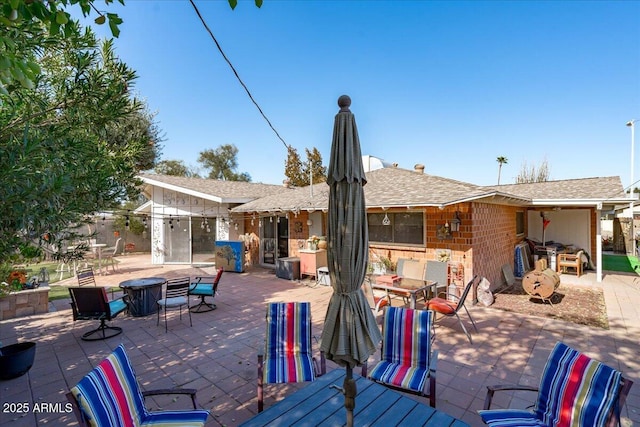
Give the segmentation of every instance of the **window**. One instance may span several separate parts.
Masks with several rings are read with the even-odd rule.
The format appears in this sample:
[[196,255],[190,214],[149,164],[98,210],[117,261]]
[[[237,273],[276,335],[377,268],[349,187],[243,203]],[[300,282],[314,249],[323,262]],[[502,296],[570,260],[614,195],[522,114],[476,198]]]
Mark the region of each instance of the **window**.
[[368,214],[369,241],[376,242],[404,244],[415,244],[420,245],[424,244],[424,217],[422,212],[406,212],[402,213],[372,213]]
[[516,212],[516,235],[523,235],[525,231],[524,216],[524,212],[520,211],[521,212]]

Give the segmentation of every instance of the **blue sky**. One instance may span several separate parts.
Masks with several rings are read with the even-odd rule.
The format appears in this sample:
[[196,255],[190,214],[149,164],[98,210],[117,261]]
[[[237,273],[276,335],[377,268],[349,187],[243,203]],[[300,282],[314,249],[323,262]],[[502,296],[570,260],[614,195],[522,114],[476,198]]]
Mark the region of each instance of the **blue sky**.
[[[500,183],[513,183],[524,162],[535,166],[547,160],[553,179],[618,175],[626,187],[630,179],[631,133],[625,122],[640,118],[640,1],[579,2],[293,1],[265,0],[260,10],[250,1],[241,1],[233,12],[226,0],[206,1],[195,2],[229,59],[281,136],[305,158],[304,148],[317,147],[328,163],[337,97],[348,93],[357,122],[363,152],[411,170],[417,162],[427,166],[424,172],[481,185],[497,183],[498,156],[508,157]],[[239,172],[249,172],[253,181],[278,184],[284,179],[285,148],[259,114],[214,45],[187,0],[127,0],[125,6],[98,4],[125,19],[115,46],[119,56],[138,72],[137,92],[157,114],[157,121],[165,136],[163,159],[178,159],[196,167],[199,152],[230,143],[238,147]],[[640,178],[640,121],[636,127],[635,181]],[[98,34],[107,35],[107,28],[99,28]]]

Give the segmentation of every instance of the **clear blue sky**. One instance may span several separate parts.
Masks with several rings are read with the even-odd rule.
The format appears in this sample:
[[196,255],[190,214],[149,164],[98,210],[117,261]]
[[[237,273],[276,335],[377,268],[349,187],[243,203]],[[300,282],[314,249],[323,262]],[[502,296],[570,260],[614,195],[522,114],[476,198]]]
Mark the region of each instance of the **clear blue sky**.
[[[536,165],[547,159],[553,179],[618,175],[626,187],[630,178],[631,133],[625,122],[640,118],[640,1],[577,2],[295,1],[265,0],[260,10],[250,1],[241,1],[233,12],[226,0],[195,1],[231,62],[281,136],[306,159],[304,148],[317,147],[327,163],[338,96],[350,94],[363,152],[411,170],[416,163],[425,164],[427,173],[482,185],[497,183],[498,155],[509,158],[503,169],[501,183],[513,183],[524,162]],[[248,172],[255,182],[279,184],[284,178],[285,148],[259,114],[214,45],[188,1],[126,1],[126,6],[97,4],[124,18],[116,48],[118,55],[140,74],[135,89],[148,103],[166,137],[162,159],[179,159],[194,167],[200,151],[231,143],[238,147],[239,172]],[[640,177],[640,120],[636,127],[635,181]],[[97,33],[108,34],[104,27]]]

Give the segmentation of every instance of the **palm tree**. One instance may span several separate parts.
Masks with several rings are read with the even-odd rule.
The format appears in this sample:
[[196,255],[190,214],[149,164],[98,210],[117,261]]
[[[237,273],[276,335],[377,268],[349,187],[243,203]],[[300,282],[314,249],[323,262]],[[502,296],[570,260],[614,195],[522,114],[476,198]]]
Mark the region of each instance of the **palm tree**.
[[508,163],[508,159],[507,158],[503,156],[499,156],[496,160],[499,164],[498,179],[498,185],[500,185],[501,169],[503,165]]

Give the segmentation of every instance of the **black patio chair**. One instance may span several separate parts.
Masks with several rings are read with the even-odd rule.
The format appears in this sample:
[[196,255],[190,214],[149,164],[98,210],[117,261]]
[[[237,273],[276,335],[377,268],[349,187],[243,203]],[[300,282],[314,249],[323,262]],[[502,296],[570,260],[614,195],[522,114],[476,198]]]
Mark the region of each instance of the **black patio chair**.
[[81,320],[100,320],[100,326],[82,335],[82,340],[89,341],[101,340],[113,337],[122,333],[122,328],[107,325],[106,321],[110,321],[127,308],[124,298],[120,298],[109,302],[105,288],[101,287],[70,287],[69,290],[74,321]]

